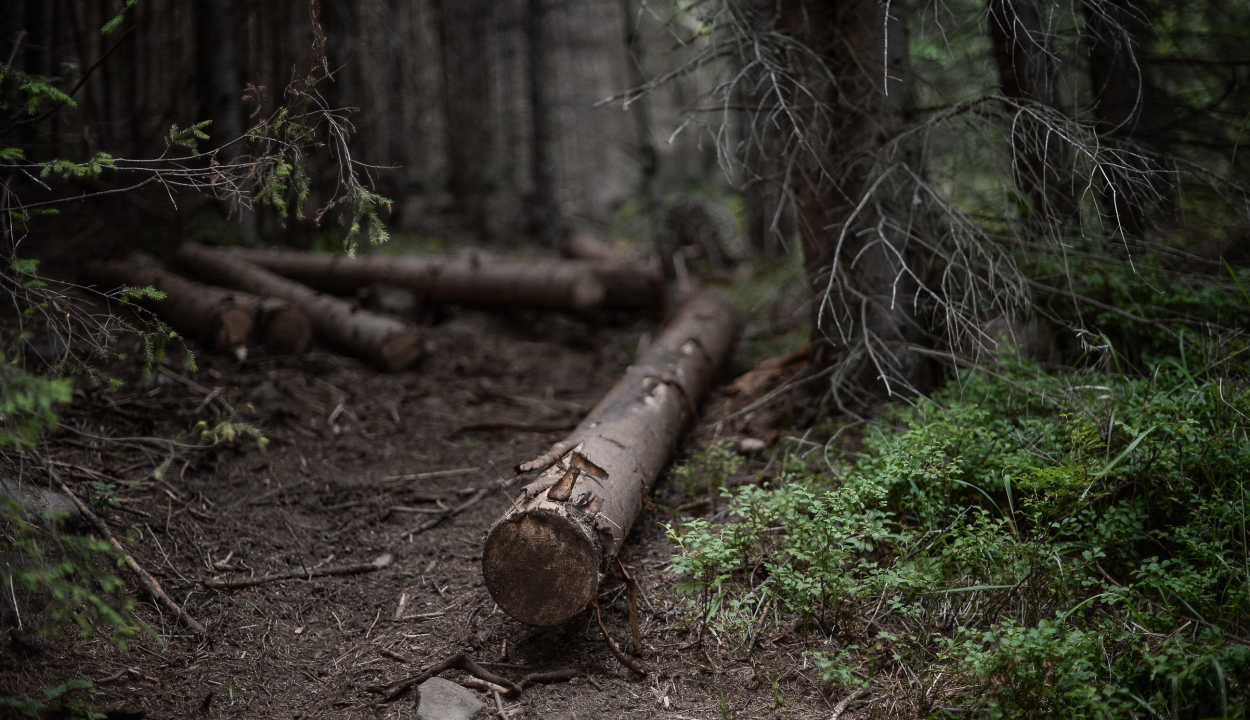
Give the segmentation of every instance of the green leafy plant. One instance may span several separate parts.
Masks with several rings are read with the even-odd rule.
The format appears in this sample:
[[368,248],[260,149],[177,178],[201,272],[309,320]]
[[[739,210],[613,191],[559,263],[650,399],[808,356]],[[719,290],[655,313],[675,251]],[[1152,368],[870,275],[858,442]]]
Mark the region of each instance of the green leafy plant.
[[766,617],[789,618],[810,629],[853,628],[870,617],[874,630],[835,654],[814,648],[809,654],[825,683],[846,692],[871,675],[872,657],[885,649],[918,677],[949,678],[940,705],[991,717],[1239,717],[1250,711],[1250,656],[1242,629],[1250,625],[1250,485],[1244,469],[1250,454],[1250,387],[1243,345],[1196,346],[1190,342],[1180,357],[1159,359],[1144,378],[1089,369],[1048,376],[1017,360],[985,372],[966,372],[930,399],[888,410],[863,436],[863,453],[840,465],[788,461],[775,491],[752,486],[724,491],[731,513],[723,525],[697,520],[668,528],[678,550],[672,564],[693,623],[712,624],[746,649],[754,642]]

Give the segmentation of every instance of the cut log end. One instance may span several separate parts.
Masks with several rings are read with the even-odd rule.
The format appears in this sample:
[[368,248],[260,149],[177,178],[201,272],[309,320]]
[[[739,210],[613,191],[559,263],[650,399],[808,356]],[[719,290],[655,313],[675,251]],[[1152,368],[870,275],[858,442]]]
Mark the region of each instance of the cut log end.
[[254,322],[252,314],[248,309],[238,306],[227,306],[222,308],[213,320],[212,334],[215,347],[219,350],[233,350],[247,345],[253,334]]
[[394,371],[406,369],[418,360],[422,354],[422,346],[419,338],[415,333],[407,332],[396,332],[386,339],[381,348],[382,361],[388,370]]
[[518,516],[516,520],[497,525],[489,535],[483,553],[483,573],[486,586],[497,605],[511,617],[534,626],[551,627],[565,623],[587,607],[596,596],[600,579],[599,566],[600,553],[595,540],[580,531],[577,525],[554,512],[531,512]]
[[290,304],[282,303],[275,307],[262,309],[261,328],[261,338],[265,345],[278,352],[291,353],[303,353],[311,347],[313,340],[313,330],[306,313]]

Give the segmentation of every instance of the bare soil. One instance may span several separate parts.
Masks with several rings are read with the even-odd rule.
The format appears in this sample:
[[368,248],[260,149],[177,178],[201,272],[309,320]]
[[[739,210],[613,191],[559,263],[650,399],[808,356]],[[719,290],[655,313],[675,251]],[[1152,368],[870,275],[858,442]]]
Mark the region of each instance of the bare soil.
[[[156,632],[120,651],[104,637],[6,635],[0,662],[0,696],[21,697],[78,677],[98,684],[91,702],[114,718],[415,717],[412,694],[387,704],[368,688],[393,682],[461,650],[512,680],[533,672],[574,668],[582,673],[570,682],[534,685],[504,705],[511,718],[671,717],[676,718],[826,718],[839,698],[822,697],[813,669],[803,663],[804,638],[784,629],[761,638],[748,658],[714,635],[691,633],[667,568],[673,550],[662,526],[689,497],[662,481],[654,505],[637,522],[621,556],[641,586],[642,660],[652,672],[643,678],[616,662],[589,612],[563,628],[536,630],[499,613],[481,583],[480,562],[484,533],[521,487],[491,493],[465,512],[409,537],[405,533],[435,516],[395,508],[431,509],[456,503],[510,475],[510,466],[539,454],[566,433],[470,428],[492,424],[571,429],[622,374],[652,321],[588,322],[557,314],[496,314],[452,308],[448,319],[427,332],[427,357],[411,372],[386,373],[322,349],[303,356],[254,357],[240,363],[222,353],[198,352],[199,373],[173,370],[218,393],[213,399],[165,375],[143,380],[133,363],[115,368],[127,385],[113,392],[80,385],[73,405],[60,414],[64,428],[41,449],[64,465],[67,483],[114,478],[120,500],[105,518],[132,553],[211,634],[200,640],[144,599],[137,614]],[[237,419],[260,427],[271,444],[263,453],[249,440],[179,458],[156,480],[152,472],[169,454],[156,444],[116,438],[181,437],[192,443],[196,422],[212,424],[250,401]],[[206,589],[201,582],[365,562],[389,552],[395,562],[375,573],[288,580],[237,590]],[[600,600],[608,630],[627,648],[629,633],[624,587],[609,579]],[[687,440],[682,452],[719,431],[711,419]],[[766,459],[755,459],[742,471],[745,477],[766,469]],[[26,469],[26,482],[45,482],[39,472]],[[694,511],[717,513],[715,501]],[[441,476],[404,477],[453,470]]]

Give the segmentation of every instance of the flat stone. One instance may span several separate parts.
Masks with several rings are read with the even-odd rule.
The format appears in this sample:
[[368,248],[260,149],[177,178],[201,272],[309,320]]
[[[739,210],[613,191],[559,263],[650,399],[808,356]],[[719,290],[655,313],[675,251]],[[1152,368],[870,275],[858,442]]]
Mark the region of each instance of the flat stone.
[[487,707],[471,690],[446,679],[435,677],[419,685],[420,698],[417,713],[417,720],[471,720]]
[[66,496],[28,483],[19,484],[11,479],[0,479],[0,497],[13,499],[22,507],[29,520],[37,520],[49,515],[62,516],[71,521],[76,521],[79,514],[77,506]]

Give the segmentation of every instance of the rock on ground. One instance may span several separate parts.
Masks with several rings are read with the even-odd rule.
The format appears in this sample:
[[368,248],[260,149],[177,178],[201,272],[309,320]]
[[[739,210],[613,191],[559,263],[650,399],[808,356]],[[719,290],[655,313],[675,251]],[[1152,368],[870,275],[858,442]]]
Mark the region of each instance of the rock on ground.
[[419,685],[420,698],[417,713],[417,720],[471,720],[487,707],[472,691],[446,679],[435,677]]

